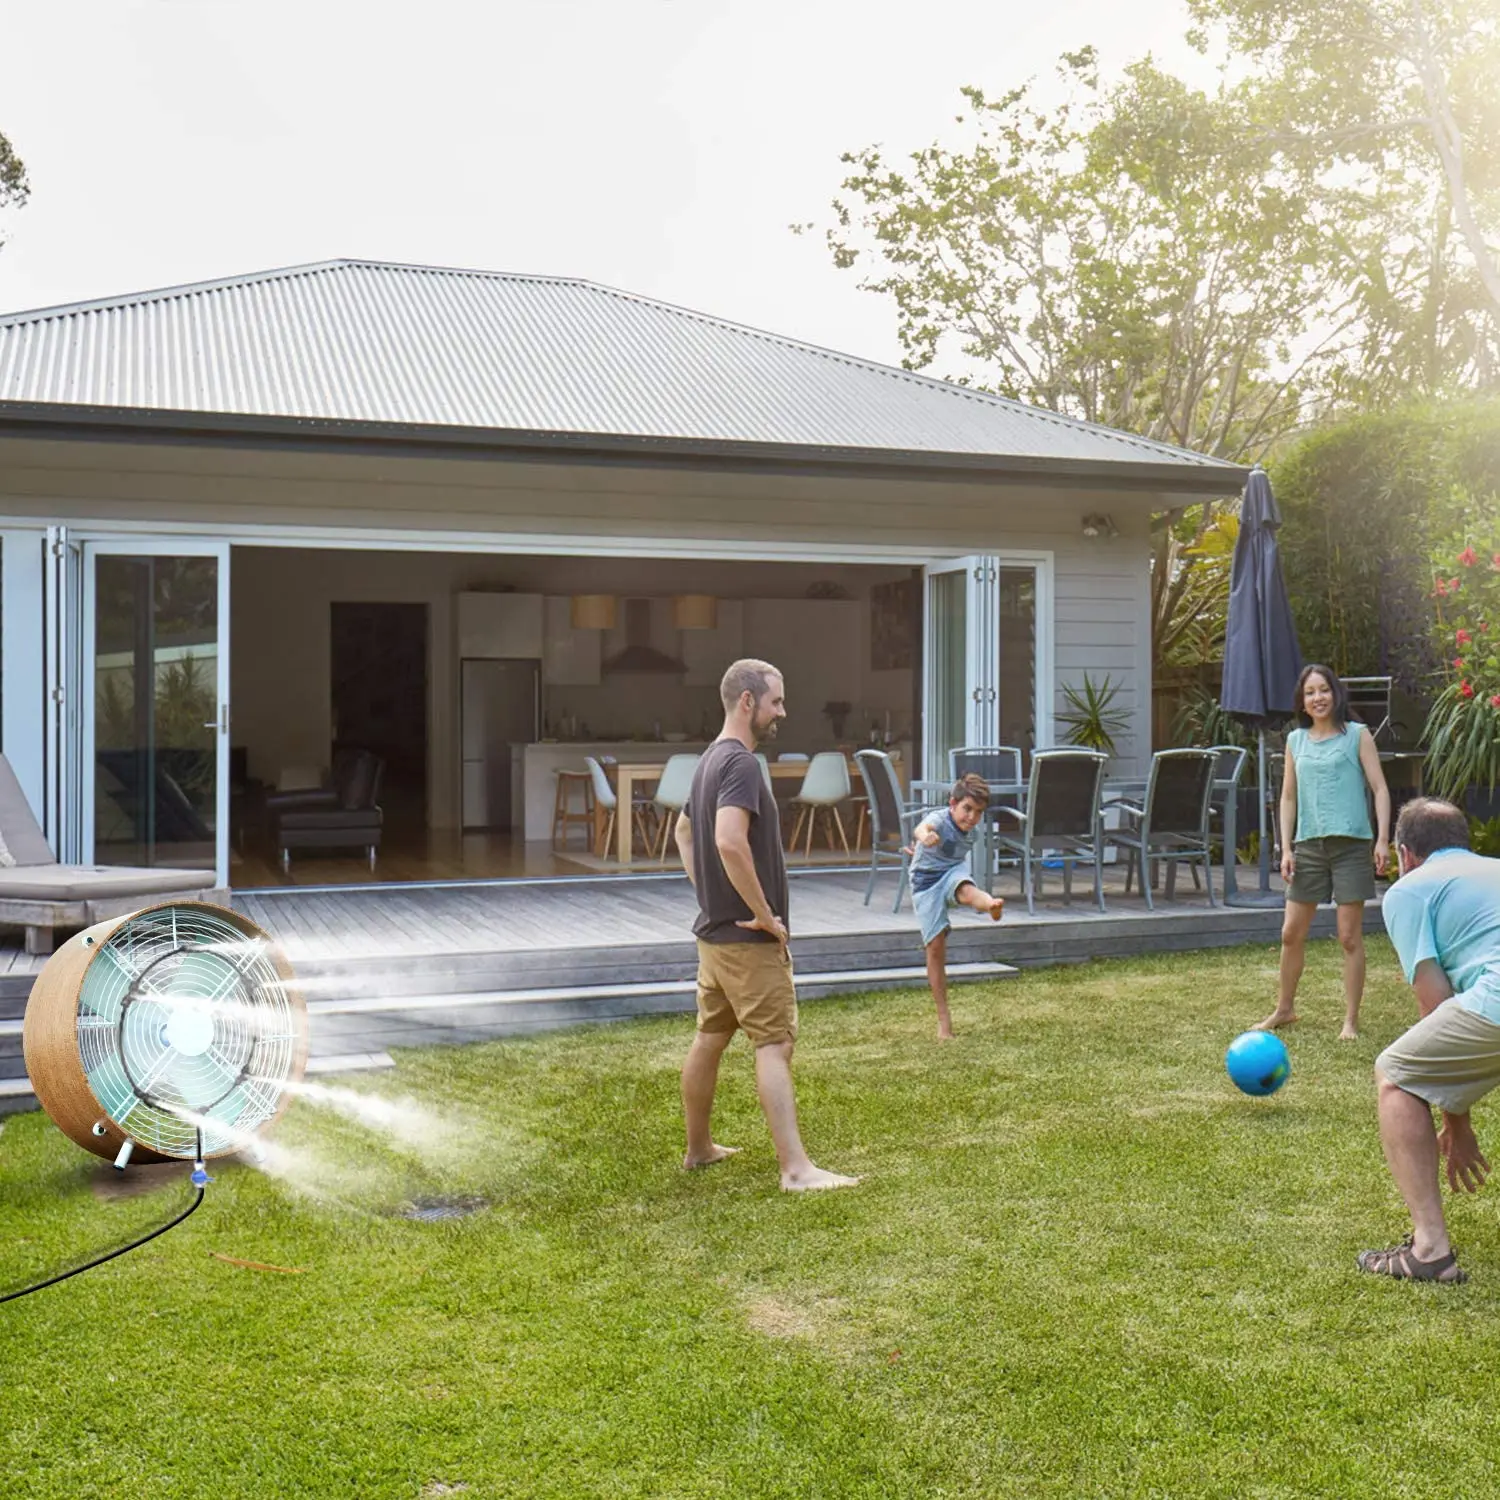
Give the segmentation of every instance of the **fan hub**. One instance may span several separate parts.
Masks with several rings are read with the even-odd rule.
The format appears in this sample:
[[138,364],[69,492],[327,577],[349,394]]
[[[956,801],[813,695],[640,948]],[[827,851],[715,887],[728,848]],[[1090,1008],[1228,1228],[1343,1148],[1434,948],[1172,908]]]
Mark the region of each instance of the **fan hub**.
[[163,1040],[184,1057],[197,1057],[207,1051],[214,1041],[215,1029],[213,1020],[205,1011],[185,1006],[177,1006],[163,1028]]

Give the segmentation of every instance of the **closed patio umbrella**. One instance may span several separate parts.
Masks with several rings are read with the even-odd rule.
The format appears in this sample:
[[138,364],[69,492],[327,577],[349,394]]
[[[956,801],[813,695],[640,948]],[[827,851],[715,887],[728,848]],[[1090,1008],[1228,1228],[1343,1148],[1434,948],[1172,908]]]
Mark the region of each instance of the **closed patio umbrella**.
[[1265,725],[1287,718],[1293,711],[1296,682],[1303,664],[1280,561],[1276,534],[1282,520],[1267,475],[1258,465],[1249,477],[1242,502],[1239,534],[1233,555],[1220,702],[1225,711],[1254,724],[1258,732],[1258,765],[1260,864],[1259,899],[1227,891],[1225,900],[1256,905],[1284,899],[1270,894],[1269,843],[1267,839]]

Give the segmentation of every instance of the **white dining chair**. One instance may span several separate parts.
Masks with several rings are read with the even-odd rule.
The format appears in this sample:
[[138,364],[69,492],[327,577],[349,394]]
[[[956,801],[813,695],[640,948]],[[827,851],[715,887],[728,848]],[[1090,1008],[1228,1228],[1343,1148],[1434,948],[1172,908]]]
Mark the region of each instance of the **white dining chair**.
[[[594,807],[597,808],[594,844],[594,857],[604,859],[615,836],[615,819],[619,810],[619,797],[609,782],[609,775],[604,769],[603,762],[587,754],[582,757],[594,785]],[[651,814],[651,801],[637,801],[629,810],[634,826],[633,831],[649,852],[652,842],[652,832],[647,819]],[[613,755],[605,758],[613,761]]]
[[790,844],[794,850],[805,821],[807,828],[806,854],[810,857],[811,845],[819,812],[827,814],[831,825],[826,830],[830,850],[834,848],[833,827],[837,828],[845,852],[849,852],[849,845],[837,806],[851,796],[851,789],[847,760],[842,751],[820,752],[810,760],[799,791],[791,801],[799,810]]
[[688,801],[693,779],[700,757],[696,754],[674,754],[666,761],[653,800],[661,821],[659,860],[664,863],[676,819]]

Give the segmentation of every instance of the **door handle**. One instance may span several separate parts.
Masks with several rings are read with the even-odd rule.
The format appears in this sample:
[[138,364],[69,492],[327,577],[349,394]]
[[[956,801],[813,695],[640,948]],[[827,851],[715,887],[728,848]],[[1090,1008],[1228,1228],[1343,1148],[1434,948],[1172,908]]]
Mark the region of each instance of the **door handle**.
[[227,701],[221,705],[219,720],[206,722],[201,726],[227,735],[229,731],[229,705]]

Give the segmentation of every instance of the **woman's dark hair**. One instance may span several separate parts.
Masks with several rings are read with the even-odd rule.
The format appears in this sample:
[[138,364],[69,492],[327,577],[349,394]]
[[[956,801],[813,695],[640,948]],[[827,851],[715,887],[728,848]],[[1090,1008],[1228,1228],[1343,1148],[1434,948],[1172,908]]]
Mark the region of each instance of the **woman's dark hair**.
[[1470,830],[1467,816],[1454,804],[1440,799],[1422,797],[1410,800],[1403,807],[1397,820],[1394,841],[1398,847],[1404,846],[1420,860],[1443,848],[1470,848]]
[[1332,717],[1336,729],[1342,733],[1350,721],[1361,722],[1351,709],[1348,690],[1338,676],[1327,666],[1317,663],[1310,663],[1303,668],[1297,680],[1294,701],[1295,712],[1299,723],[1305,727],[1311,725],[1312,721],[1305,709],[1305,687],[1310,675],[1321,675],[1329,685],[1333,699]]

